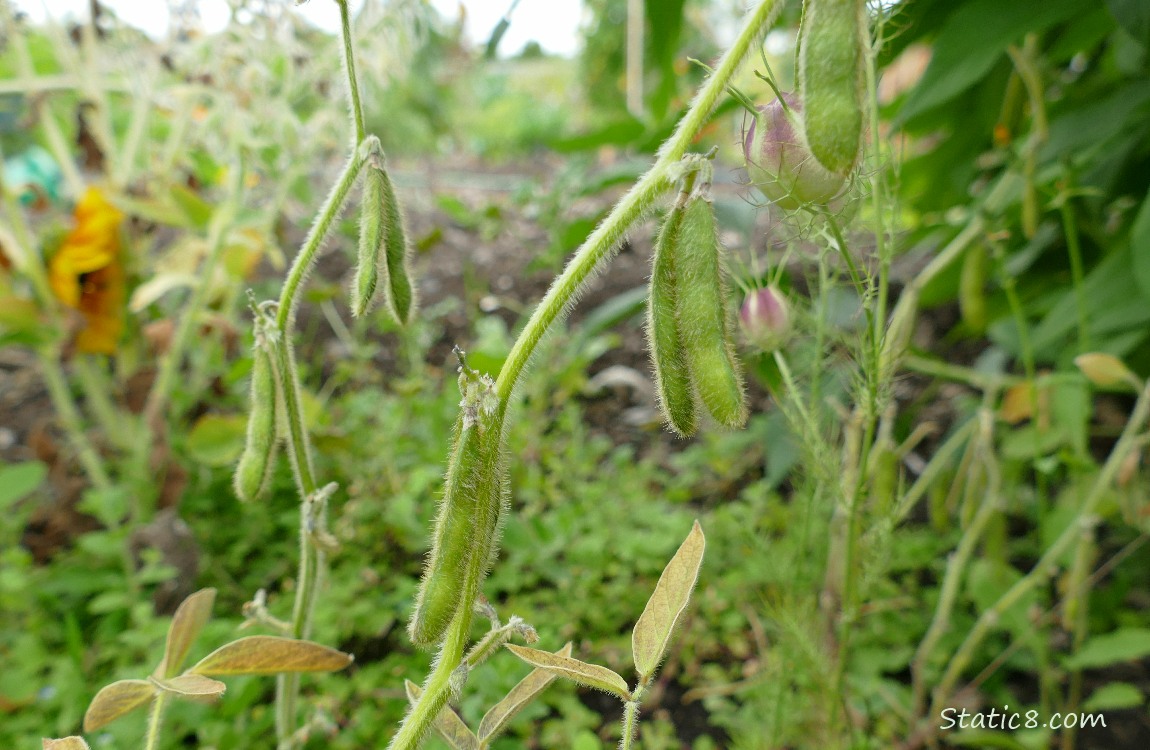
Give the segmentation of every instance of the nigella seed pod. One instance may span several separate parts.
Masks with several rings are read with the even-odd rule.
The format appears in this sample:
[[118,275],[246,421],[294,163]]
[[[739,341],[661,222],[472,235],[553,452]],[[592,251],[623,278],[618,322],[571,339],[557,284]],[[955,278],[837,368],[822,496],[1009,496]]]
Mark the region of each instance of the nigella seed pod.
[[720,247],[712,202],[709,197],[696,192],[687,201],[677,244],[676,267],[678,272],[677,316],[685,354],[695,387],[701,400],[716,421],[727,427],[739,427],[745,422],[747,415],[742,379],[733,350],[726,310],[726,290],[723,282],[720,261]]
[[678,434],[685,436],[693,434],[696,428],[696,414],[689,369],[680,335],[677,313],[678,281],[675,267],[676,251],[684,210],[680,199],[666,218],[656,241],[648,302],[647,336],[661,410],[668,425]]
[[797,50],[797,69],[800,97],[805,108],[804,135],[815,159],[830,172],[845,176],[855,167],[859,154],[862,130],[864,78],[864,44],[869,42],[865,0],[804,0]]
[[837,174],[827,169],[815,159],[800,131],[804,107],[796,95],[783,93],[783,101],[776,100],[758,108],[759,114],[747,130],[743,145],[747,171],[751,181],[767,199],[784,209],[793,210],[805,205],[826,205],[839,195],[846,181],[846,173]]
[[388,297],[389,306],[396,321],[402,325],[409,324],[416,308],[416,299],[409,268],[410,262],[410,249],[404,224],[404,218],[392,183],[386,171],[380,170],[382,177],[382,195],[385,231],[386,262],[389,292]]
[[765,353],[773,352],[782,346],[790,332],[791,321],[788,306],[780,290],[774,286],[753,290],[747,295],[739,311],[739,323],[745,338],[748,343]]
[[276,424],[277,418],[277,379],[273,362],[262,331],[263,325],[257,320],[250,393],[249,415],[245,445],[236,469],[233,482],[236,495],[243,501],[252,501],[263,495],[269,485],[274,468],[278,445]]
[[351,291],[352,312],[358,318],[367,313],[372,307],[380,273],[387,273],[385,241],[385,221],[384,196],[386,177],[382,170],[370,163],[365,171],[361,205],[358,256],[355,277]]

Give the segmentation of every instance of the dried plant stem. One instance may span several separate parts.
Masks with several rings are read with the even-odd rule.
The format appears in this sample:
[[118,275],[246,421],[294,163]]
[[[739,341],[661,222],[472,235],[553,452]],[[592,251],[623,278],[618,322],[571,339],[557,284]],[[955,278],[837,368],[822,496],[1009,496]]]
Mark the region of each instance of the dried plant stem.
[[[615,251],[627,231],[644,216],[662,194],[675,183],[677,165],[725,92],[727,86],[745,58],[766,33],[778,5],[777,0],[762,0],[748,16],[739,35],[701,89],[671,137],[660,148],[654,165],[616,205],[608,216],[589,236],[545,295],[516,341],[498,376],[495,388],[500,408],[493,429],[503,429],[508,402],[532,355],[547,331],[577,299],[584,284]],[[421,743],[432,722],[448,699],[450,677],[465,655],[480,576],[472,569],[461,597],[463,602],[451,624],[421,697],[405,718],[389,746],[390,750],[415,750]]]

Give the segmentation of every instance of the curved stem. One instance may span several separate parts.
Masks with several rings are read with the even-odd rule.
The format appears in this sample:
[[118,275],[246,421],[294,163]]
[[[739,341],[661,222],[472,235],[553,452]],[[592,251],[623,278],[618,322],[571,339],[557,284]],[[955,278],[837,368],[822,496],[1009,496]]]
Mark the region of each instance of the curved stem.
[[336,184],[328,195],[291,266],[280,295],[275,327],[284,335],[289,334],[294,318],[294,308],[302,285],[335,219],[340,215],[345,201],[365,162],[361,149],[357,147],[350,156]]
[[612,255],[628,229],[644,215],[654,202],[673,182],[670,169],[685,153],[723,95],[730,80],[752,48],[764,36],[778,5],[777,0],[763,0],[749,16],[739,36],[706,81],[671,137],[660,148],[654,165],[619,202],[582,245],[542,300],[518,338],[497,379],[496,392],[503,407],[510,397],[530,358],[546,331],[570,306],[582,287],[604,260]]
[[342,38],[344,47],[344,58],[349,87],[350,105],[355,131],[355,143],[358,144],[363,141],[366,134],[362,107],[359,92],[354,61],[353,44],[350,23],[349,9],[347,0],[337,0],[340,9]]

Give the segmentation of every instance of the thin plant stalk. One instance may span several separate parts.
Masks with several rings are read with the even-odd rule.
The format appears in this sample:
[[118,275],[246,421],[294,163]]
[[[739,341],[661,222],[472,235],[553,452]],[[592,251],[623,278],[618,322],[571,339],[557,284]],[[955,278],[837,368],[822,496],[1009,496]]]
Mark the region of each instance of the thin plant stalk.
[[[544,296],[516,341],[496,380],[495,393],[499,403],[493,429],[502,429],[509,401],[532,355],[547,331],[571,306],[585,283],[617,249],[625,234],[675,182],[675,168],[723,95],[729,82],[747,56],[766,33],[777,9],[777,0],[763,0],[748,16],[739,35],[700,90],[672,135],[660,148],[653,166],[615,206],[605,220],[592,232]],[[478,570],[469,571],[461,605],[452,621],[419,700],[408,713],[389,746],[390,750],[415,750],[421,743],[432,722],[448,699],[451,676],[466,653],[475,597],[478,592]]]
[[156,750],[159,746],[159,740],[163,714],[166,707],[167,695],[164,691],[159,691],[153,700],[149,712],[149,717],[144,750]]
[[[299,400],[300,384],[291,341],[294,325],[294,311],[302,286],[331,227],[342,211],[344,204],[366,161],[364,121],[355,70],[349,11],[346,0],[336,0],[340,10],[345,72],[347,76],[354,141],[352,152],[338,180],[326,199],[287,275],[277,307],[275,325],[279,340],[275,345],[287,433],[287,448],[293,467],[301,502],[299,542],[299,564],[290,630],[293,638],[309,637],[321,577],[326,563],[325,551],[315,541],[314,532],[325,527],[326,505],[330,491],[318,488],[311,459],[310,441],[303,419]],[[294,747],[300,677],[297,673],[278,675],[276,683],[276,724],[278,745],[281,749]]]
[[[951,622],[951,616],[963,578],[975,550],[992,518],[999,512],[1001,478],[993,448],[993,414],[985,406],[977,417],[979,428],[969,447],[976,458],[967,483],[967,494],[981,494],[981,502],[970,524],[964,531],[958,546],[948,560],[934,616],[918,648],[912,664],[914,704],[919,713],[925,706],[925,670],[929,659]],[[986,466],[986,484],[984,493],[981,483],[974,480],[979,466]]]
[[1150,415],[1150,385],[1143,390],[1119,439],[1112,450],[1074,519],[1046,550],[1031,570],[1000,597],[998,601],[981,615],[951,659],[935,691],[930,715],[938,716],[938,712],[953,693],[954,687],[977,647],[1000,619],[1002,614],[1020,599],[1049,578],[1063,554],[1081,537],[1083,526],[1092,524],[1096,511],[1130,452],[1142,445],[1138,434]]

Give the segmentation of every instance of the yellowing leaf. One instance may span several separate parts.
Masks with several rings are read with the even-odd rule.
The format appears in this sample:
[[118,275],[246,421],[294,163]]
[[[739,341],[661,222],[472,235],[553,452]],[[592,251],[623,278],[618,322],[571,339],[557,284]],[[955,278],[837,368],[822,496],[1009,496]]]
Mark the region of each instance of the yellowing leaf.
[[[536,668],[521,681],[500,701],[488,710],[481,721],[478,733],[479,740],[484,743],[501,732],[508,722],[532,700],[557,678],[557,673],[544,669]],[[560,650],[554,653],[559,656],[570,657],[573,645],[569,642]]]
[[78,736],[71,736],[66,738],[54,739],[45,738],[41,741],[43,750],[89,750],[89,746],[83,738]]
[[250,636],[228,643],[203,659],[188,671],[195,674],[225,676],[230,675],[266,675],[301,672],[325,672],[343,669],[354,660],[351,655],[313,642],[273,636]]
[[85,713],[83,724],[84,731],[91,732],[99,729],[126,714],[151,702],[157,691],[153,684],[145,680],[120,680],[104,687],[96,694]]
[[634,662],[641,679],[645,680],[654,674],[663,658],[672,635],[678,622],[686,608],[697,580],[705,549],[705,537],[697,520],[689,534],[664,570],[643,612],[633,630],[632,645]]
[[583,685],[614,694],[622,700],[630,700],[630,694],[626,681],[619,675],[608,668],[583,662],[573,658],[512,644],[505,644],[507,648],[518,657],[532,666],[549,671]]
[[154,674],[157,678],[169,678],[179,674],[192,646],[210,617],[216,594],[215,588],[206,588],[192,594],[181,603],[174,615],[168,631],[164,657]]
[[[448,745],[455,750],[478,750],[479,746],[478,740],[455,711],[449,706],[444,706],[433,722],[433,726]],[[410,703],[414,706],[422,694],[422,689],[410,680],[405,680],[405,688]]]
[[181,698],[197,702],[208,703],[218,700],[226,690],[226,685],[219,681],[197,674],[188,673],[168,679],[153,679],[154,684],[163,691],[173,694]]
[[1075,364],[1091,383],[1099,387],[1110,388],[1125,385],[1132,385],[1136,391],[1141,387],[1139,379],[1121,360],[1110,354],[1095,352],[1080,355],[1074,359]]

